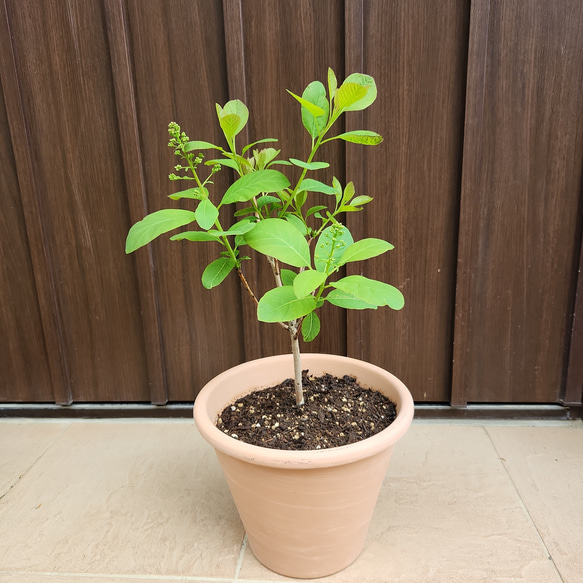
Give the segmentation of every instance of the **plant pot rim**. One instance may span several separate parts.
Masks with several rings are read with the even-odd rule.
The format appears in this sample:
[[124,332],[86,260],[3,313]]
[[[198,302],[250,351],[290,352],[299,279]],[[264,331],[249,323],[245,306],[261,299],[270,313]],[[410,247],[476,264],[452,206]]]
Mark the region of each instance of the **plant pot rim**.
[[[397,417],[390,426],[373,436],[356,443],[337,447],[317,450],[295,451],[272,449],[244,443],[225,434],[214,425],[219,411],[210,402],[214,392],[221,384],[233,382],[247,369],[259,366],[279,366],[283,372],[280,380],[275,383],[268,379],[263,386],[243,387],[239,393],[233,392],[231,402],[236,399],[257,389],[265,388],[289,378],[285,371],[293,371],[291,354],[280,355],[251,360],[231,368],[215,377],[205,385],[196,398],[193,410],[194,420],[201,435],[217,450],[246,462],[272,467],[296,469],[308,469],[329,467],[348,463],[372,456],[392,446],[404,435],[411,423],[414,413],[414,404],[410,393],[402,381],[384,369],[361,360],[349,357],[317,353],[303,353],[302,358],[302,366],[309,369],[312,362],[324,360],[324,372],[327,365],[335,366],[342,365],[346,367],[344,374],[349,374],[359,378],[359,371],[368,370],[392,386],[391,398],[397,406]],[[331,370],[331,374],[340,374]],[[227,401],[221,407],[228,406]]]

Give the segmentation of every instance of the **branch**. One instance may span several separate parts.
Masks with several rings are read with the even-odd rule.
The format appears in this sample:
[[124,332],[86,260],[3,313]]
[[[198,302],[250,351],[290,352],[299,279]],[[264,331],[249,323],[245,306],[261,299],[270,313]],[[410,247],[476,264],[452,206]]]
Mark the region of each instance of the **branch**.
[[258,305],[258,301],[255,295],[251,289],[240,267],[238,267],[237,270],[238,275],[244,286],[247,291],[255,303],[257,305]]
[[[255,295],[251,289],[241,269],[239,268],[236,269],[240,279],[250,296],[253,300],[256,306],[258,305],[258,301]],[[282,328],[291,333],[291,330],[289,325],[283,322],[277,322]]]
[[282,286],[280,266],[279,265],[279,261],[273,257],[269,256],[266,256],[267,260],[271,266],[277,287],[281,287]]

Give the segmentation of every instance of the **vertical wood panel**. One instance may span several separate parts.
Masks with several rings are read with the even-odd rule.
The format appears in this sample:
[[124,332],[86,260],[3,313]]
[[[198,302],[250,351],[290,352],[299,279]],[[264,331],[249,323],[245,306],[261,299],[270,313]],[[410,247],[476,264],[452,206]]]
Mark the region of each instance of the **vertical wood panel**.
[[[384,135],[384,143],[364,152],[364,170],[360,193],[375,197],[359,219],[366,235],[385,238],[395,245],[395,250],[353,269],[366,275],[389,282],[404,291],[406,305],[400,312],[384,309],[349,314],[349,354],[364,358],[393,372],[405,381],[418,401],[444,401],[449,399],[456,241],[465,87],[465,67],[468,27],[468,3],[462,0],[445,2],[386,2],[370,0],[364,2],[364,72],[372,75],[377,81],[379,96],[371,108],[364,112],[364,126]],[[347,159],[352,158],[355,148],[347,144]]]
[[44,249],[48,255],[54,278],[54,296],[62,322],[62,346],[69,373],[72,397],[79,401],[149,400],[136,286],[129,261],[123,256],[124,236],[128,223],[120,150],[102,4],[49,0],[41,3],[24,0],[12,5],[13,37],[16,45],[26,124],[29,129],[33,172],[37,185]]
[[[573,317],[570,339],[570,347],[565,389],[560,399],[567,405],[581,405],[583,398],[583,238],[582,236],[577,273]],[[582,206],[581,210],[583,213],[583,198],[581,201]],[[583,219],[580,212],[580,219],[583,224]]]
[[[0,4],[0,66],[3,93],[10,130],[10,134],[22,205],[25,229],[31,254],[34,282],[28,282],[36,288],[43,330],[31,330],[16,306],[10,304],[10,319],[14,318],[19,328],[40,338],[44,336],[52,387],[39,386],[18,390],[16,385],[6,389],[6,401],[24,401],[32,391],[43,401],[48,399],[49,390],[53,395],[54,401],[60,404],[69,404],[72,399],[70,381],[65,357],[63,351],[61,318],[55,296],[54,279],[46,245],[46,234],[41,215],[38,184],[34,169],[31,151],[31,138],[25,114],[23,100],[29,98],[21,87],[15,55],[10,6],[3,0]],[[27,364],[29,369],[40,370],[44,367],[44,358],[37,348],[34,360]],[[36,302],[29,297],[30,303],[24,313],[30,316]],[[11,355],[11,364],[5,368],[13,367],[17,361]],[[5,344],[11,344],[13,338],[5,336]],[[12,158],[8,156],[2,160],[5,165]],[[12,230],[1,233],[5,238]],[[8,327],[2,332],[8,335]]]
[[[310,139],[301,122],[300,108],[287,93],[286,88],[300,95],[309,82],[317,79],[326,84],[328,66],[332,67],[340,79],[344,76],[343,55],[343,5],[339,2],[320,2],[313,0],[262,0],[255,2],[243,2],[242,7],[247,105],[251,112],[249,124],[249,137],[251,141],[267,137],[278,138],[282,159],[293,157],[305,160],[310,150]],[[344,354],[346,350],[345,314],[331,306],[326,306],[321,310],[322,332],[316,340],[308,344],[302,343],[302,350]],[[278,326],[258,323],[246,320],[246,326],[254,326],[259,329],[261,344],[258,356],[290,352],[289,335]],[[340,180],[344,178],[339,170],[345,167],[341,145],[332,143],[324,146],[321,155],[326,157]],[[261,296],[272,284],[273,277],[263,258],[259,256],[256,282]],[[332,182],[331,172],[313,173],[314,178]]]
[[45,349],[42,322],[34,282],[34,273],[31,260],[21,196],[16,171],[4,101],[0,105],[0,190],[2,197],[0,220],[0,231],[3,235],[0,239],[0,333],[0,401],[52,401],[53,397],[49,366]]
[[[124,0],[105,0],[105,11],[117,110],[117,118],[121,131],[120,136],[123,155],[126,187],[128,193],[129,213],[132,224],[141,219],[146,213],[147,206],[135,97],[127,24],[127,17]],[[148,245],[147,251],[135,255],[141,312],[141,318],[144,335],[151,403],[164,404],[168,399],[165,374],[158,301],[153,274],[154,269],[151,249]]]
[[452,406],[467,406],[468,382],[465,364],[470,355],[469,330],[468,319],[470,312],[468,308],[471,295],[471,279],[468,275],[468,266],[464,261],[464,253],[467,258],[471,254],[472,232],[475,224],[470,215],[477,208],[472,205],[465,205],[465,193],[469,193],[470,199],[479,179],[481,166],[484,125],[484,111],[486,67],[489,38],[490,0],[471,3],[465,121],[461,208],[460,212],[458,269],[459,273],[456,284],[456,300],[454,338],[454,348],[451,402]]
[[[350,112],[337,130],[365,128],[380,132],[386,140],[374,149],[332,141],[322,153],[334,168],[312,176],[330,182],[333,174],[375,199],[364,212],[346,217],[354,237],[379,236],[395,244],[394,252],[346,269],[398,285],[407,297],[404,311],[346,312],[326,305],[321,336],[302,350],[349,354],[383,366],[403,378],[418,401],[485,402],[580,402],[583,385],[583,285],[580,274],[582,221],[583,117],[583,5],[577,0],[506,2],[499,0],[344,0],[92,0],[0,0],[0,76],[5,108],[0,105],[0,188],[4,193],[0,223],[0,401],[191,401],[208,378],[246,359],[289,351],[289,337],[277,326],[257,323],[255,308],[234,275],[210,292],[199,284],[203,269],[220,251],[210,243],[172,243],[164,237],[127,258],[123,245],[129,226],[149,212],[172,206],[190,208],[188,201],[167,201],[167,195],[183,187],[166,179],[176,163],[168,144],[167,123],[177,120],[191,138],[223,143],[213,105],[238,97],[247,103],[252,116],[239,142],[278,137],[282,158],[306,157],[310,140],[300,121],[300,107],[284,90],[300,93],[314,78],[326,82],[328,65],[342,78],[355,71],[374,75],[380,92],[376,103],[364,112]],[[260,256],[257,267],[244,266],[259,296],[271,286],[272,274]],[[231,178],[228,168],[216,177],[213,197],[220,198]],[[223,226],[232,219],[222,211]]]
[[223,0],[223,13],[226,61],[226,72],[228,80],[229,94],[229,99],[238,99],[246,103],[245,59],[243,31],[242,0]]
[[[168,146],[168,123],[175,120],[191,138],[224,144],[216,118],[214,103],[224,104],[228,99],[223,30],[222,4],[220,0],[178,0],[150,3],[133,0],[128,2],[129,27],[135,74],[137,117],[140,129],[148,212],[171,207],[191,208],[188,202],[176,203],[167,199],[168,194],[183,189],[183,185],[169,182],[167,177],[177,162]],[[212,243],[171,242],[165,235],[152,243],[155,281],[159,299],[160,317],[169,401],[190,401],[208,380],[223,370],[244,361],[240,292],[238,280],[233,274],[214,290],[205,290],[199,281],[205,266],[219,256],[220,248]],[[226,170],[216,176],[211,196],[217,202],[228,186]],[[220,215],[223,226],[228,226],[228,215]]]
[[[367,74],[368,70],[364,62],[364,0],[346,0],[345,5],[345,60],[347,72],[358,72]],[[363,314],[355,311],[346,311],[347,339],[347,354],[360,360],[365,360],[365,344],[362,339],[366,333],[364,329],[366,319]],[[363,193],[366,180],[365,175],[365,157],[370,153],[370,149],[366,147],[348,148],[346,159],[346,180],[354,183],[357,193]],[[346,225],[350,229],[355,241],[369,236],[364,230],[364,219],[365,213],[373,212],[374,207],[368,206],[361,212],[351,214],[347,216]],[[365,111],[355,111],[346,116],[346,130],[351,131],[361,129],[377,130],[365,125]],[[357,266],[353,265],[346,268],[349,274],[358,273]],[[379,97],[382,101],[385,96],[382,92]]]
[[[488,2],[473,3],[480,18],[481,51],[477,51],[478,61],[470,60],[469,69],[485,67],[484,74],[473,75],[474,83],[468,86],[469,98],[484,104],[471,109],[466,132],[459,255],[454,391],[463,398],[457,402],[557,402],[565,368],[575,255],[578,251],[577,226],[583,154],[583,4],[567,0],[549,3],[541,0],[525,3],[491,2],[488,16]],[[488,34],[484,62],[484,32]],[[472,125],[479,125],[479,131],[471,132]]]
[[[242,5],[242,0],[223,0],[223,12],[226,56],[226,68],[229,90],[228,95],[229,99],[238,99],[247,105],[247,98],[245,72],[245,60]],[[244,345],[244,359],[249,360],[261,358],[261,343],[259,327],[256,323],[256,305],[250,298],[248,293],[241,284],[240,291],[242,296],[241,305]],[[259,271],[256,262],[243,262],[242,271],[252,290],[258,288]],[[246,126],[239,135],[239,143],[250,143],[248,126]],[[244,208],[245,204],[241,203],[239,208]]]

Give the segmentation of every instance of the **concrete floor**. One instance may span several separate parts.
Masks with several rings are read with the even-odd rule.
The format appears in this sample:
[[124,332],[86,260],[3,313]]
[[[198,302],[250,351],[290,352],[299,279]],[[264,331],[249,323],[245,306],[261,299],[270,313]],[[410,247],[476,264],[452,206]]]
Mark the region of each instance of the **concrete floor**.
[[[200,437],[191,421],[46,421],[0,420],[0,583],[159,583],[178,580],[211,583],[290,581],[263,568],[247,547],[243,530],[213,451]],[[350,567],[321,581],[354,583],[470,583],[477,582],[580,583],[583,579],[583,423],[579,422],[447,422],[414,421],[409,433],[398,443],[380,496],[363,553]]]

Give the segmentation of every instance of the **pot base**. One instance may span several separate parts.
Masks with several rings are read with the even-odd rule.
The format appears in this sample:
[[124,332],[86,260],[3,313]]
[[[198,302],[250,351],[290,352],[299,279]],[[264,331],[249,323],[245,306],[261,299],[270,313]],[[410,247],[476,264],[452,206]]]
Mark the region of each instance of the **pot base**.
[[251,467],[245,462],[217,453],[246,531],[249,544],[257,559],[268,568],[282,575],[299,578],[319,578],[341,570],[353,562],[362,551],[378,494],[388,466],[392,448],[371,457],[347,465],[307,470],[292,470],[259,466]]
[[225,405],[245,393],[279,383],[289,376],[293,368],[291,355],[265,358],[243,364],[218,376],[203,388],[195,404],[194,415],[199,431],[214,446],[247,534],[250,547],[259,561],[272,570],[285,576],[299,578],[317,578],[341,571],[355,560],[363,548],[370,521],[395,443],[407,431],[413,416],[413,399],[403,383],[386,371],[358,360],[330,355],[304,354],[301,363],[315,375],[328,373],[338,376],[348,374],[357,378],[360,383],[384,394],[397,405],[397,418],[388,428],[361,442],[335,448],[306,451],[282,451],[245,444],[222,433],[214,424]]

